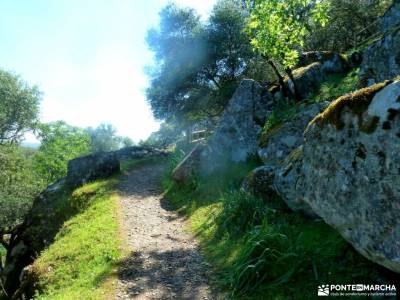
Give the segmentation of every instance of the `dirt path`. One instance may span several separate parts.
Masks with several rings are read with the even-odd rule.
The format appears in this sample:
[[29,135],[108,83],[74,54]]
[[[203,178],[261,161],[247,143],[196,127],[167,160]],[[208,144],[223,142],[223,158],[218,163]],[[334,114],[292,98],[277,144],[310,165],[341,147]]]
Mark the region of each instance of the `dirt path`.
[[198,251],[196,242],[190,234],[184,230],[185,222],[171,207],[161,194],[160,182],[163,171],[163,166],[153,164],[136,168],[122,178],[120,186],[124,238],[131,252],[129,257],[121,264],[117,289],[117,299],[213,299],[207,277],[208,268],[204,263],[202,257]]

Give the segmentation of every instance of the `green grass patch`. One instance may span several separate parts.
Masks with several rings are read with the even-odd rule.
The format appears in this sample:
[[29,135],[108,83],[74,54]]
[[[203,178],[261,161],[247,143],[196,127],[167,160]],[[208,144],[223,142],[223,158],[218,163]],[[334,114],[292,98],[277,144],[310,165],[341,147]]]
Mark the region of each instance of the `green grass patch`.
[[358,89],[357,86],[359,79],[358,72],[359,74],[359,69],[354,69],[346,74],[331,74],[327,76],[325,81],[321,85],[318,91],[307,100],[312,103],[326,101],[332,101],[344,95],[354,91]]
[[167,198],[180,210],[188,216],[192,230],[199,238],[204,255],[212,267],[215,275],[214,281],[229,298],[238,299],[293,299],[293,295],[298,299],[316,299],[317,285],[322,284],[347,284],[363,282],[374,283],[381,282],[382,278],[379,267],[367,260],[355,251],[336,231],[321,221],[312,220],[289,210],[282,200],[272,194],[264,199],[259,199],[240,190],[241,180],[257,165],[254,161],[246,164],[229,165],[228,169],[205,177],[200,176],[188,186],[178,186],[166,179],[164,183]]
[[116,264],[121,257],[122,253],[118,230],[117,204],[118,198],[114,188],[116,180],[112,179],[90,183],[74,191],[67,200],[71,207],[80,210],[77,214],[64,223],[50,247],[46,249],[34,263],[34,270],[38,280],[37,285],[41,288],[35,298],[40,299],[100,299],[109,297],[112,292],[110,285]]

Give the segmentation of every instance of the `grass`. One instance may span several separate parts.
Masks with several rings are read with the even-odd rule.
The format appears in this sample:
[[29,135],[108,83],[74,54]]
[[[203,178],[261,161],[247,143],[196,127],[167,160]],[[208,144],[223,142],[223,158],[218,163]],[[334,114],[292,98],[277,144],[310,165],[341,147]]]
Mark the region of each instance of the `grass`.
[[311,96],[307,101],[312,103],[326,101],[332,101],[344,95],[357,90],[357,86],[359,79],[358,72],[359,74],[359,69],[354,69],[345,74],[331,74],[327,75],[326,79],[321,85],[318,91]]
[[[119,175],[106,180],[101,180],[89,183],[58,199],[57,206],[53,211],[68,212],[68,216],[58,232],[52,244],[42,252],[38,259],[34,262],[33,269],[38,289],[35,299],[66,299],[110,299],[114,297],[118,263],[124,258],[127,253],[120,234],[119,198],[116,187]],[[159,162],[161,158],[150,158],[127,160],[121,162],[121,174],[145,164]]]
[[301,103],[297,103],[285,100],[277,103],[267,120],[263,128],[260,140],[260,146],[264,147],[267,145],[269,137],[277,130],[278,130],[282,124],[292,119],[308,105],[325,101],[329,101],[330,102],[340,97],[356,90],[359,79],[358,73],[359,69],[354,69],[345,74],[329,74],[321,85],[319,90]]
[[377,283],[381,278],[380,268],[359,255],[337,232],[323,222],[309,219],[288,209],[281,199],[271,195],[263,199],[259,199],[240,190],[241,181],[256,164],[254,160],[245,164],[230,165],[228,169],[204,178],[200,176],[188,186],[176,185],[166,177],[164,184],[166,196],[180,211],[188,216],[192,230],[199,238],[204,255],[213,268],[215,275],[214,281],[226,294],[226,298],[239,299],[293,299],[293,294],[298,299],[316,299],[317,285],[322,284],[369,282]]
[[64,223],[51,246],[43,252],[34,263],[34,271],[37,278],[37,284],[41,289],[34,299],[106,299],[113,293],[112,282],[114,278],[115,265],[122,256],[121,242],[119,236],[117,208],[118,196],[115,192],[114,186],[117,180],[111,179],[90,183],[74,191],[69,199],[70,205],[80,210],[80,212]]

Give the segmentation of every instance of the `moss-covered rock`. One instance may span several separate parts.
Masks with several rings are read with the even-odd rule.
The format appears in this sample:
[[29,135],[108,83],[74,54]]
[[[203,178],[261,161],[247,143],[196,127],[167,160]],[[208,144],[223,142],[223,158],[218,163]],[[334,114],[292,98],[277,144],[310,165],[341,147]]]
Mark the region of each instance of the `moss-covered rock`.
[[360,130],[369,133],[373,131],[377,123],[376,118],[365,118],[364,114],[369,106],[376,93],[392,82],[393,81],[385,81],[385,82],[374,85],[340,97],[329,105],[329,107],[311,121],[310,126],[318,125],[319,126],[324,126],[327,124],[331,124],[338,130],[344,129],[345,123],[345,113],[349,112],[356,116],[358,121],[358,126]]
[[400,175],[400,113],[400,81],[388,81],[340,98],[334,102],[322,113],[310,123],[304,135],[304,142],[301,155],[294,153],[289,156],[279,174],[274,180],[274,185],[288,203],[307,203],[314,212],[335,229],[365,257],[396,272],[400,272]]

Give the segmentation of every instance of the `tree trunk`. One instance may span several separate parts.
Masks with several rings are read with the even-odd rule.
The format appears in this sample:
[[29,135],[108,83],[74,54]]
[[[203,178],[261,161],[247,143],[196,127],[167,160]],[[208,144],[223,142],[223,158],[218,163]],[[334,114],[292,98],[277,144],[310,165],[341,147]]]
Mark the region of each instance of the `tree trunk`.
[[274,61],[268,60],[268,64],[270,64],[270,65],[274,71],[278,78],[279,83],[282,88],[283,95],[286,97],[289,95],[288,92],[287,88],[284,82],[284,80],[282,76],[279,72],[276,66],[273,62]]
[[298,92],[296,84],[294,79],[293,74],[291,69],[288,68],[284,70],[287,74],[293,85],[293,97],[296,102],[300,102],[301,100],[301,98]]

